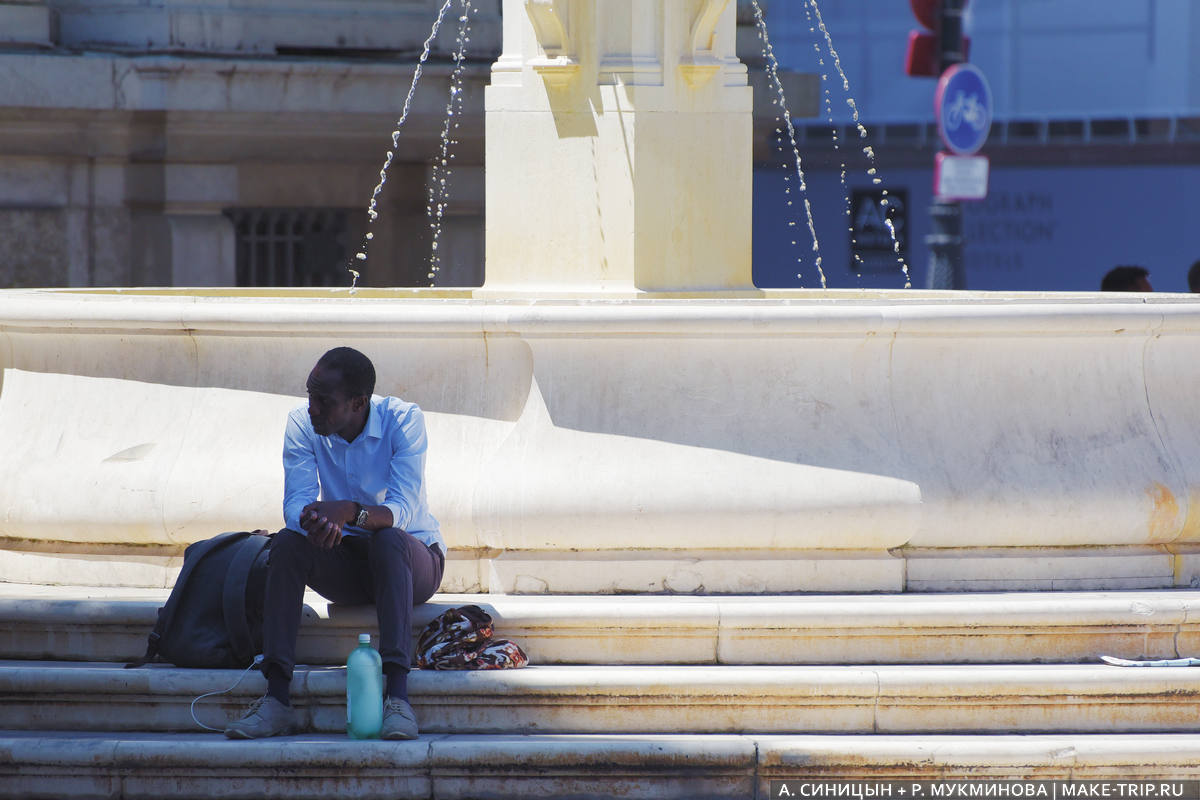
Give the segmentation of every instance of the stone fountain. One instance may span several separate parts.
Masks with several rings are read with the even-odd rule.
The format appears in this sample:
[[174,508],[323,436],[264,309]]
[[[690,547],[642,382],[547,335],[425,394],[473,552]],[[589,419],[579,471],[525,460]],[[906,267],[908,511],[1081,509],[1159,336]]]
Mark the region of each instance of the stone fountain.
[[718,0],[504,0],[504,46],[487,91],[487,283],[478,290],[12,290],[0,294],[0,437],[7,445],[0,472],[5,491],[0,581],[169,586],[183,546],[222,530],[281,525],[279,447],[285,410],[303,393],[303,376],[324,348],[345,342],[370,353],[382,378],[379,390],[419,402],[430,418],[430,494],[452,552],[446,590],[473,592],[696,593],[876,592],[1189,586],[1200,580],[1200,415],[1192,398],[1200,311],[1183,297],[759,290],[751,284],[751,90],[734,50],[735,4]]
[[[732,51],[733,7],[723,0],[504,0],[504,47],[487,94],[487,284],[479,290],[12,290],[0,293],[0,486],[0,708],[0,797],[440,797],[765,797],[772,779],[1196,779],[1198,679],[1190,668],[1122,669],[1096,663],[1096,653],[1163,659],[1197,652],[1195,583],[1200,576],[1200,413],[1194,400],[1200,313],[1188,297],[757,290],[750,283],[749,88]],[[414,743],[361,743],[344,738],[344,673],[336,666],[374,613],[310,600],[303,620],[296,691],[310,733],[247,745],[196,732],[193,698],[228,689],[236,671],[119,667],[138,653],[187,544],[223,530],[280,526],[283,417],[317,355],[336,343],[360,347],[376,361],[382,391],[420,402],[429,425],[429,495],[451,549],[442,594],[416,611],[421,624],[449,605],[480,603],[533,658],[528,670],[412,674],[410,686],[423,737]],[[260,675],[203,710],[215,722],[262,691]]]

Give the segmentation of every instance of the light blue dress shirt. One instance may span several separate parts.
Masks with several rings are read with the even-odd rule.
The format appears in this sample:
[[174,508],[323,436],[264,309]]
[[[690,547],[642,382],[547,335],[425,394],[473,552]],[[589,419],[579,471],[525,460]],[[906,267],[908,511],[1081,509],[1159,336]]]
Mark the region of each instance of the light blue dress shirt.
[[[365,429],[349,444],[340,435],[320,436],[313,429],[305,402],[289,413],[284,439],[283,462],[285,480],[283,510],[286,527],[303,533],[299,520],[303,507],[316,500],[352,500],[365,505],[383,505],[392,511],[393,526],[404,530],[427,545],[435,543],[446,552],[437,521],[428,508],[424,480],[427,439],[423,414],[418,406],[396,398],[372,395]],[[346,525],[343,533],[350,535],[367,533],[358,528]]]

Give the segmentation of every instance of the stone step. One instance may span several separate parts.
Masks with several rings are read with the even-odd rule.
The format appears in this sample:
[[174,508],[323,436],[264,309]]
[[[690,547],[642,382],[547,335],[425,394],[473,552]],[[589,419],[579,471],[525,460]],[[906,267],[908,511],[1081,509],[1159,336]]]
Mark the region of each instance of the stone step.
[[[4,584],[37,586],[58,584],[85,585],[118,593],[129,591],[153,593],[168,591],[173,586],[183,564],[184,546],[83,545],[69,542],[16,543],[0,539],[0,581]],[[442,585],[449,592],[466,592],[487,591],[489,583],[480,579],[482,561],[461,553],[453,553],[447,562]],[[1145,583],[1136,586],[1153,586],[1159,584]]]
[[1119,780],[1200,778],[1200,734],[996,736],[648,735],[424,735],[412,742],[357,742],[338,735],[305,735],[242,743],[204,734],[136,734],[0,731],[0,797],[13,799],[114,798],[157,800],[186,797],[325,799],[331,797],[460,800],[497,797],[644,798],[766,798],[770,779],[946,780],[965,779]]
[[[439,595],[416,611],[414,627],[417,631],[445,608],[474,603],[483,607],[496,619],[496,635],[517,640],[536,664],[733,664],[1068,663],[1095,660],[1100,653],[1133,658],[1163,658],[1200,654],[1200,592],[1189,590],[1152,591],[918,595],[670,596],[603,596]],[[70,661],[127,661],[139,656],[168,591],[0,584],[0,658]],[[338,665],[355,645],[358,632],[376,631],[374,608],[336,606],[309,592],[298,653],[300,662]]]
[[[664,666],[536,666],[518,670],[433,672],[416,670],[409,678],[410,696],[423,730],[432,733],[614,733],[915,733],[1162,732],[1194,729],[1200,721],[1200,670],[1185,668],[1134,669],[1097,665]],[[0,662],[0,727],[27,730],[182,732],[199,730],[189,711],[193,698],[234,686],[238,670],[187,670],[159,665],[130,670],[115,663]],[[307,731],[344,731],[345,671],[340,667],[297,668],[292,694]],[[262,676],[252,672],[230,693],[207,698],[196,709],[199,720],[218,729],[266,689]]]
[[[1188,588],[1200,581],[1200,549],[1194,545],[995,548],[907,547],[884,550],[786,550],[761,544],[732,554],[711,549],[688,550],[682,540],[669,539],[641,547],[596,548],[594,536],[542,551],[507,550],[459,545],[451,549],[442,582],[443,590],[454,593],[622,595],[640,593],[727,595],[750,594],[905,592],[1106,591]],[[121,589],[128,587],[159,589],[173,585],[183,562],[184,546],[139,546],[51,541],[33,542],[0,539],[0,581],[24,584],[74,583]]]

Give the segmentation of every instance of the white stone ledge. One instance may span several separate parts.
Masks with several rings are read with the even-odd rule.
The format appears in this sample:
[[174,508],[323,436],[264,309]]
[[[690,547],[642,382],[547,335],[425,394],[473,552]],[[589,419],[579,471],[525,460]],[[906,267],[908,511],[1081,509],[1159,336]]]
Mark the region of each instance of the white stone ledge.
[[1199,743],[1195,733],[1154,735],[1102,734],[1008,736],[924,735],[892,736],[888,735],[833,737],[755,737],[761,774],[765,779],[801,776],[823,779],[874,777],[881,779],[960,779],[967,778],[1076,779],[1140,779],[1153,778],[1194,779],[1200,776],[1200,766],[1193,757]]
[[[363,290],[351,297],[347,289],[301,291],[294,298],[283,292],[271,297],[198,289],[185,294],[166,291],[101,290],[90,292],[41,290],[0,292],[0,328],[177,330],[191,332],[310,332],[315,323],[329,336],[371,329],[397,333],[433,332],[551,334],[588,332],[595,335],[660,334],[720,336],[735,334],[759,336],[828,334],[861,337],[883,334],[999,334],[1019,336],[1042,334],[1152,335],[1200,331],[1200,305],[1184,297],[1152,302],[1113,301],[1093,295],[1085,302],[1072,302],[1050,296],[1015,299],[993,294],[964,298],[970,305],[960,306],[915,299],[857,297],[852,293],[773,292],[758,299],[642,299],[576,301],[513,299],[474,300],[451,291],[446,297],[422,297],[422,293]],[[836,304],[825,301],[823,294],[835,295]]]
[[484,796],[557,797],[604,800],[616,796],[657,800],[766,797],[770,779],[949,780],[966,778],[1087,780],[1196,779],[1200,772],[1194,756],[1200,745],[1197,734],[997,736],[911,736],[595,735],[423,735],[415,742],[359,742],[337,735],[308,735],[237,743],[214,735],[178,734],[167,736],[102,733],[0,731],[0,798],[120,797],[159,800],[199,796],[259,798],[281,791],[291,798],[350,796],[367,800],[466,799]]
[[[138,555],[123,547],[81,544],[60,539],[21,543],[27,546],[16,550],[0,547],[0,583],[31,587],[47,586],[66,587],[83,584],[100,587],[109,595],[141,590],[160,591],[173,586],[183,562],[183,546],[165,547],[178,555]],[[487,590],[487,582],[480,577],[481,563],[460,550],[453,553],[447,562],[441,589],[448,592],[474,592]],[[81,546],[90,552],[70,552]]]
[[[1200,651],[1200,593],[1176,591],[1103,593],[1026,593],[1007,595],[675,596],[604,597],[441,594],[415,611],[414,633],[447,607],[478,604],[495,618],[496,636],[518,641],[535,664],[830,664],[1094,662],[1100,653],[1129,658],[1173,658]],[[141,653],[167,591],[144,592],[139,600],[130,590],[74,587],[21,587],[0,585],[0,657],[12,659],[56,659],[66,661],[130,661]],[[308,664],[341,664],[359,633],[376,630],[374,607],[338,607],[310,592],[302,623],[298,658]]]
[[[842,592],[957,592],[1133,590],[1195,585],[1200,572],[1200,558],[1190,547],[1093,547],[1082,553],[1055,548],[962,548],[928,559],[928,551],[859,552],[840,550],[758,553],[734,551],[700,553],[667,549],[628,551],[574,549],[534,552],[483,548],[473,551],[459,540],[448,558],[441,590],[456,593],[547,595],[590,593],[617,595],[647,593],[670,596]],[[134,556],[121,547],[70,542],[65,537],[82,536],[81,529],[56,531],[57,539],[29,543],[38,549],[0,549],[0,581],[29,586],[91,584],[119,594],[129,589],[172,587],[182,562],[182,556]],[[83,546],[91,553],[69,552]],[[182,544],[171,549],[182,554]]]
[[[1131,669],[1104,665],[908,666],[533,666],[519,670],[444,672],[414,671],[409,678],[410,697],[423,730],[429,733],[910,733],[1165,732],[1191,730],[1199,725],[1200,671],[1186,668]],[[183,670],[166,667],[123,669],[118,665],[0,662],[0,696],[6,726],[30,730],[195,731],[188,709],[194,696],[231,686],[237,670]],[[345,729],[345,668],[297,669],[292,696],[308,728],[323,733]],[[263,679],[256,675],[200,711],[209,726],[226,719],[263,690]]]

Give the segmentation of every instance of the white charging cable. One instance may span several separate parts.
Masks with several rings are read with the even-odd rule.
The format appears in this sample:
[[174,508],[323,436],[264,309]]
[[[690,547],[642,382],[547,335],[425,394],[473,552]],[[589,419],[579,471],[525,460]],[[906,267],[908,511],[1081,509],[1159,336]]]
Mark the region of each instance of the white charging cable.
[[196,715],[195,708],[196,704],[201,700],[208,697],[216,695],[226,694],[234,690],[254,667],[260,665],[264,659],[264,656],[260,654],[255,656],[253,661],[241,674],[232,686],[227,689],[207,693],[199,696],[194,699],[191,704],[190,710],[193,721],[200,727],[208,731],[217,732],[223,732],[224,729],[210,727],[199,721]]

